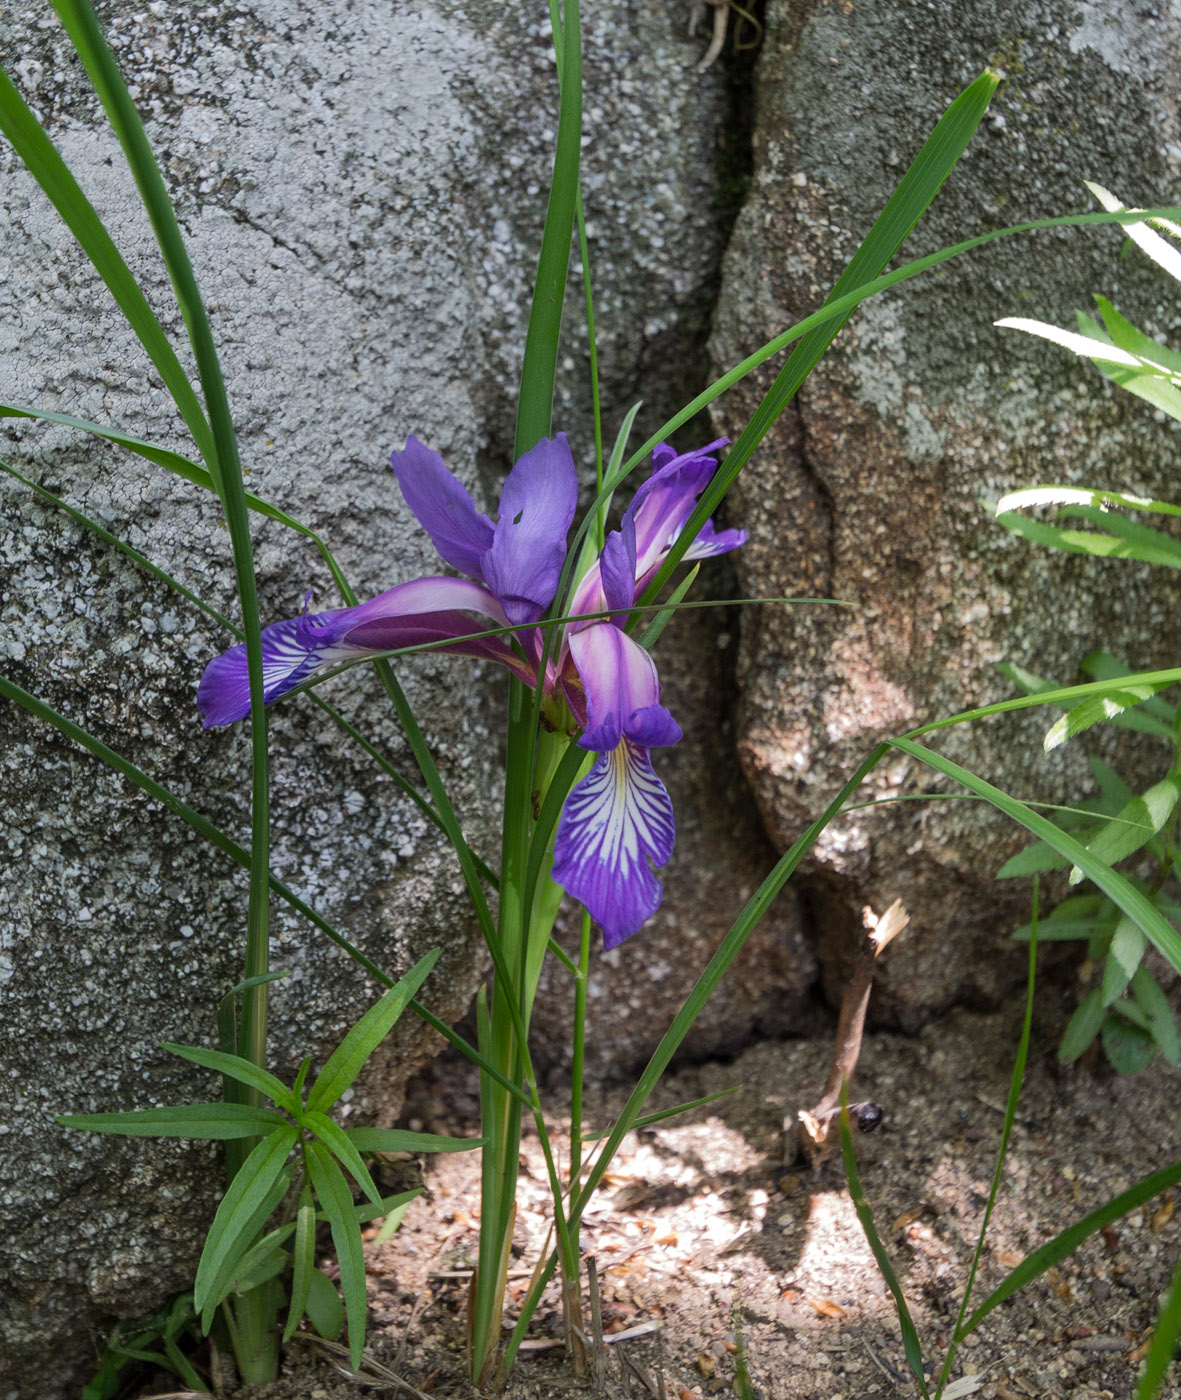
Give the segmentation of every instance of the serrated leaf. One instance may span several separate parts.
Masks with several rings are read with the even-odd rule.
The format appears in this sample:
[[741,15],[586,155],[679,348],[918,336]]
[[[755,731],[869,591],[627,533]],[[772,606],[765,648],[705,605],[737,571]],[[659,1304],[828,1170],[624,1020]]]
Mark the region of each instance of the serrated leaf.
[[[1142,796],[1132,799],[1120,812],[1085,843],[1088,851],[1109,867],[1144,847],[1163,826],[1173,811],[1181,794],[1181,785],[1176,778],[1169,776],[1149,788]],[[1084,877],[1080,867],[1073,866],[1069,878],[1070,885],[1078,884]]]
[[366,1292],[363,1244],[351,1194],[342,1172],[324,1145],[315,1141],[306,1144],[306,1160],[312,1185],[321,1206],[329,1220],[339,1267],[349,1335],[350,1362],[354,1370],[360,1366],[366,1333]]
[[305,1181],[302,1189],[296,1217],[291,1294],[287,1319],[282,1338],[284,1344],[289,1341],[307,1310],[315,1265],[315,1204],[310,1185]]
[[205,1318],[212,1289],[229,1258],[239,1258],[250,1245],[256,1216],[273,1194],[299,1133],[293,1125],[285,1124],[275,1129],[254,1148],[232,1181],[217,1210],[203,1249],[194,1286],[194,1308]]
[[384,1129],[364,1127],[344,1130],[348,1138],[359,1151],[370,1152],[446,1153],[471,1150],[482,1147],[486,1139],[480,1138],[456,1138],[399,1129]]
[[342,1129],[326,1115],[313,1109],[304,1114],[303,1125],[317,1136],[341,1164],[346,1168],[368,1198],[376,1205],[381,1205],[381,1196],[357,1148]]
[[1102,1000],[1101,988],[1094,988],[1081,1002],[1070,1019],[1059,1047],[1058,1058],[1060,1062],[1069,1062],[1079,1058],[1093,1041],[1107,1018],[1107,1012]]
[[434,948],[370,1008],[352,1028],[321,1070],[308,1095],[307,1106],[308,1111],[326,1111],[352,1083],[370,1056],[395,1024],[437,962],[441,949]]
[[1104,1005],[1109,1006],[1123,993],[1140,964],[1147,945],[1147,940],[1144,934],[1132,920],[1123,915],[1115,928],[1111,940],[1104,969],[1101,989]]
[[1147,1028],[1164,1059],[1170,1064],[1177,1065],[1181,1060],[1181,1042],[1175,1017],[1170,1002],[1154,976],[1147,967],[1140,965],[1131,980],[1131,990],[1136,1003],[1147,1018]]
[[1104,1021],[1101,1038],[1106,1057],[1119,1074],[1124,1075],[1138,1072],[1147,1067],[1155,1053],[1155,1045],[1151,1034],[1145,1029],[1113,1015]]
[[272,1110],[236,1104],[212,1103],[163,1107],[120,1113],[104,1113],[80,1115],[60,1115],[53,1120],[62,1126],[96,1132],[138,1137],[181,1138],[200,1140],[235,1140],[264,1135],[287,1121]]
[[186,1060],[214,1071],[258,1090],[282,1108],[292,1111],[294,1107],[291,1090],[275,1076],[266,1070],[239,1056],[212,1049],[163,1042],[162,1048]]
[[318,1269],[313,1269],[310,1276],[310,1285],[306,1308],[306,1314],[319,1335],[327,1339],[334,1339],[339,1335],[344,1323],[344,1314],[339,1294],[334,1284]]

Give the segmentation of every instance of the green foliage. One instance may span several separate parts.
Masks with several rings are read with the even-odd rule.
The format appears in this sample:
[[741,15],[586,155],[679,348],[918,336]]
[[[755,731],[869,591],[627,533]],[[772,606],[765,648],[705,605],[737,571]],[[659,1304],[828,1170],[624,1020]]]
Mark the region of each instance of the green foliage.
[[[233,1103],[211,1103],[128,1112],[61,1116],[56,1120],[65,1127],[122,1135],[244,1141],[253,1144],[220,1203],[202,1251],[191,1301],[203,1331],[208,1332],[217,1310],[228,1298],[246,1295],[291,1272],[291,1288],[284,1338],[289,1339],[305,1315],[321,1335],[335,1336],[347,1317],[352,1365],[359,1366],[365,1335],[365,1275],[359,1222],[377,1215],[389,1215],[418,1192],[382,1199],[360,1154],[384,1151],[456,1151],[481,1146],[481,1139],[452,1139],[397,1130],[343,1129],[327,1116],[410,1003],[439,958],[435,948],[379,999],[344,1037],[304,1096],[308,1062],[302,1064],[290,1089],[271,1073],[239,1055],[197,1047],[165,1045],[175,1055],[251,1087],[274,1105],[273,1109]],[[315,1267],[315,1223],[328,1222],[340,1263],[344,1310],[330,1282]],[[288,1218],[265,1235],[261,1232],[285,1200]],[[346,1172],[368,1198],[369,1206],[355,1206]]]
[[[1176,926],[1179,911],[1167,888],[1178,867],[1178,801],[1181,796],[1181,714],[1157,694],[1169,683],[1135,677],[1126,685],[1071,705],[1044,737],[1047,753],[1098,724],[1113,724],[1165,739],[1170,749],[1165,776],[1138,794],[1105,765],[1091,760],[1100,794],[1071,818],[1071,827],[1090,853],[1110,867],[1137,856],[1149,875],[1130,877],[1153,907]],[[1164,992],[1143,960],[1147,945],[1144,928],[1105,897],[1086,897],[1064,901],[1044,923],[1042,937],[1087,940],[1089,960],[1100,968],[1099,982],[1084,997],[1067,1026],[1059,1051],[1061,1060],[1076,1060],[1098,1038],[1110,1063],[1122,1074],[1142,1070],[1158,1054],[1173,1065],[1181,1059],[1177,1025]],[[1181,568],[1181,542],[1164,531],[1120,513],[1177,517],[1181,506],[1123,492],[1040,485],[1009,494],[996,507],[1002,526],[1032,541],[1067,552],[1135,560],[1172,569]],[[1034,334],[1091,361],[1106,377],[1181,423],[1181,355],[1149,338],[1124,318],[1106,297],[1096,297],[1101,322],[1079,312],[1077,332],[1018,317],[997,323]],[[1145,221],[1125,224],[1127,235],[1168,275],[1181,282],[1181,252]],[[1006,862],[997,875],[1003,879],[1065,864],[1050,846],[1038,842]],[[1103,680],[1131,675],[1118,659],[1100,650],[1085,658],[1082,669]],[[1016,667],[1001,669],[1028,693],[1045,693],[1050,683]],[[1023,508],[1050,505],[1059,508],[1050,525],[1018,514]],[[1130,212],[1099,185],[1088,184],[1099,203],[1109,212]],[[1069,884],[1080,884],[1085,874],[1076,864],[1070,869]],[[1175,239],[1177,226],[1153,219]],[[1080,522],[1086,528],[1074,529],[1061,522]],[[1025,927],[1013,936],[1029,936]]]

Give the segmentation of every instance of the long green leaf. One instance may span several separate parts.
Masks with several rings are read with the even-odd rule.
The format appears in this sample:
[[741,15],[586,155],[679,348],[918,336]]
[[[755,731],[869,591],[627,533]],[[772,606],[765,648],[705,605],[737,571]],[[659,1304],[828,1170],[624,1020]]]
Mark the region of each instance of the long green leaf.
[[961,1335],[968,1335],[997,1306],[1040,1275],[1074,1253],[1087,1238],[1110,1223],[1181,1181],[1181,1161],[1145,1177],[1132,1187],[1108,1201],[1037,1249],[1012,1271],[972,1314],[963,1326]]
[[860,1180],[848,1121],[847,1088],[847,1083],[842,1088],[842,1104],[839,1123],[842,1157],[851,1200],[878,1267],[895,1301],[906,1358],[924,1400],[929,1396],[923,1361],[921,1343],[899,1279],[874,1223],[871,1209]]
[[[195,358],[212,439],[212,453],[201,448],[225,513],[243,619],[251,701],[252,778],[250,875],[244,976],[255,977],[268,971],[269,861],[269,769],[259,611],[247,506],[236,437],[210,322],[176,216],[138,113],[88,0],[54,0],[55,8],[99,96],[137,186],[177,298]],[[238,1047],[258,1066],[266,1061],[266,1016],[268,985],[260,982],[244,994]],[[236,1152],[228,1157],[231,1174],[241,1165]]]
[[350,1030],[319,1073],[308,1095],[307,1110],[311,1112],[328,1110],[353,1082],[369,1057],[393,1027],[437,962],[442,950],[436,948],[431,950],[373,1005]]
[[293,1125],[285,1123],[273,1130],[256,1145],[231,1183],[219,1206],[205,1242],[194,1285],[194,1307],[204,1317],[211,1304],[211,1295],[228,1258],[239,1258],[252,1243],[258,1213],[272,1197],[298,1136],[298,1131]]
[[[829,306],[878,278],[935,198],[979,126],[1000,81],[999,75],[990,71],[981,75],[948,107],[826,299]],[[654,598],[766,434],[851,315],[852,307],[803,335],[696,506],[679,537],[645,594],[644,602]]]
[[290,1299],[287,1319],[282,1338],[284,1345],[291,1339],[306,1311],[312,1283],[311,1276],[315,1269],[315,1204],[310,1186],[305,1179],[301,1192],[296,1218],[295,1239],[293,1249],[293,1268]]
[[[213,476],[208,470],[184,455],[91,421],[52,411],[18,405],[0,404],[0,418],[28,418],[67,426],[105,439],[165,468],[180,478],[217,494]],[[336,559],[321,536],[314,530],[272,503],[246,490],[244,497],[248,509],[286,527],[308,539],[316,546],[338,587],[347,588],[345,577]]]
[[270,1072],[239,1056],[201,1047],[164,1043],[162,1048],[188,1061],[209,1069],[256,1089],[269,1098],[279,1107],[294,1113],[295,1105],[291,1090]]
[[345,1168],[361,1188],[364,1194],[376,1205],[380,1206],[382,1198],[357,1148],[345,1132],[325,1114],[311,1109],[303,1117],[303,1126],[315,1133],[341,1165]]
[[193,388],[157,318],[94,209],[8,76],[0,69],[0,128],[32,175],[44,191],[113,296],[175,402],[203,458],[212,457],[213,438]]
[[321,1143],[313,1141],[306,1146],[306,1161],[313,1189],[329,1220],[340,1272],[349,1336],[350,1360],[354,1371],[360,1366],[366,1334],[366,1289],[363,1244],[351,1194],[344,1176],[326,1147]]
[[384,1129],[363,1127],[344,1130],[346,1135],[359,1151],[381,1153],[446,1153],[470,1150],[484,1146],[484,1138],[456,1138],[400,1129]]
[[121,1113],[73,1114],[56,1116],[54,1121],[64,1127],[132,1137],[213,1140],[245,1139],[267,1133],[286,1124],[286,1120],[273,1111],[241,1104],[208,1103],[162,1107]]
[[908,738],[888,740],[887,745],[914,758],[984,797],[1001,812],[1039,837],[1074,864],[1127,915],[1132,918],[1176,970],[1181,972],[1181,937],[1142,893],[1071,836],[1028,807],[954,762]]
[[1175,1360],[1181,1333],[1181,1257],[1179,1257],[1168,1295],[1158,1316],[1151,1344],[1145,1360],[1145,1369],[1136,1392],[1135,1400],[1154,1400],[1162,1391],[1168,1370]]

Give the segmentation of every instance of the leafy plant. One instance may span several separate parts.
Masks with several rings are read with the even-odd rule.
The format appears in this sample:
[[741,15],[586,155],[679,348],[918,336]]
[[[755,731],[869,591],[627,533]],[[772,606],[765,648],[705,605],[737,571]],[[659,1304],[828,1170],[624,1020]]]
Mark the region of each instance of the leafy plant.
[[[1099,795],[1079,806],[1062,823],[1108,866],[1137,857],[1142,874],[1128,876],[1162,915],[1177,926],[1181,909],[1168,882],[1180,872],[1181,715],[1158,694],[1168,684],[1137,677],[1117,658],[1099,649],[1083,659],[1082,671],[1098,680],[1129,683],[1073,704],[1047,732],[1042,743],[1047,753],[1098,724],[1113,725],[1163,739],[1170,753],[1164,776],[1137,794],[1110,767],[1094,757],[1089,761]],[[1084,893],[1062,902],[1044,922],[1043,938],[1086,940],[1088,962],[1100,969],[1099,981],[1081,1001],[1064,1034],[1059,1057],[1073,1061],[1098,1038],[1108,1059],[1121,1074],[1141,1070],[1159,1053],[1172,1065],[1181,1060],[1177,1025],[1164,990],[1143,960],[1147,945],[1142,929],[1101,894]],[[1181,568],[1181,540],[1123,512],[1170,517],[1181,516],[1181,507],[1123,491],[1044,485],[1009,493],[997,505],[997,518],[1005,528],[1038,544],[1077,554],[1133,560],[1173,569]],[[1181,355],[1140,332],[1104,297],[1096,296],[1100,322],[1079,311],[1076,331],[1025,318],[1006,318],[996,324],[1039,336],[1091,361],[1109,380],[1181,423]],[[1124,226],[1131,241],[1174,280],[1181,281],[1181,252],[1157,230],[1181,238],[1181,227],[1168,219],[1157,218]],[[1068,865],[1041,841],[1014,856],[997,874],[1000,879]],[[1001,666],[1002,672],[1031,695],[1051,689],[1052,683],[1017,666]],[[1101,185],[1087,186],[1107,212],[1130,212]],[[1048,504],[1057,507],[1052,524],[1029,518],[1019,511]],[[1079,885],[1083,872],[1072,866],[1069,884]],[[1028,937],[1028,925],[1014,933],[1017,939]]]
[[[395,1211],[420,1192],[412,1191],[382,1199],[361,1153],[396,1151],[437,1152],[468,1150],[482,1145],[481,1139],[455,1139],[394,1129],[342,1128],[328,1115],[390,1031],[438,960],[436,948],[381,997],[350,1030],[308,1087],[310,1060],[304,1059],[291,1086],[247,1059],[229,1052],[167,1043],[165,1050],[254,1090],[272,1107],[224,1101],[114,1113],[63,1115],[55,1120],[65,1127],[125,1136],[244,1142],[250,1147],[218,1207],[201,1255],[191,1302],[203,1331],[208,1334],[218,1309],[229,1299],[279,1285],[290,1274],[284,1342],[290,1338],[305,1316],[320,1335],[334,1339],[347,1318],[351,1364],[360,1366],[366,1327],[366,1290],[360,1223]],[[333,1285],[315,1265],[317,1223],[329,1223],[340,1270],[344,1309]],[[369,1204],[355,1205],[348,1177],[358,1186]],[[223,1315],[233,1335],[234,1315],[226,1308]],[[266,1228],[278,1211],[279,1223]]]

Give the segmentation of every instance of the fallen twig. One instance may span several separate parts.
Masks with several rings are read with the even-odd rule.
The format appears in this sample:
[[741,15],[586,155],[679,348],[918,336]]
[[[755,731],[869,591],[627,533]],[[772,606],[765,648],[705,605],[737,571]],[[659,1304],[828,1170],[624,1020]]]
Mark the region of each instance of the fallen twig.
[[[867,934],[845,990],[840,1011],[832,1061],[822,1098],[811,1110],[799,1109],[794,1135],[785,1122],[785,1159],[794,1156],[792,1137],[809,1161],[815,1163],[823,1155],[830,1127],[839,1112],[842,1086],[850,1081],[859,1056],[877,958],[883,950],[909,923],[909,914],[897,899],[879,919],[868,906],[862,912]],[[871,1131],[881,1121],[882,1111],[871,1102],[850,1104],[850,1111],[863,1131]]]

